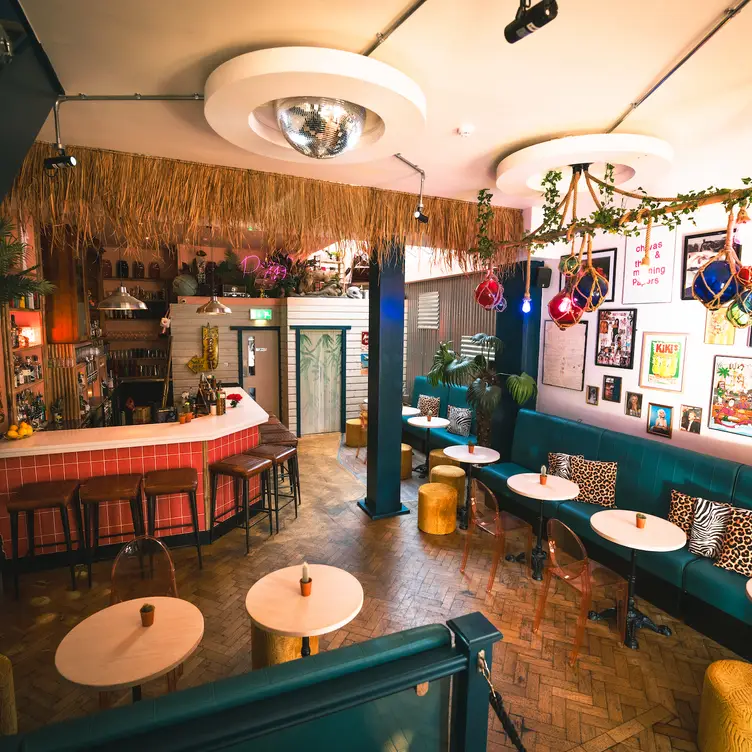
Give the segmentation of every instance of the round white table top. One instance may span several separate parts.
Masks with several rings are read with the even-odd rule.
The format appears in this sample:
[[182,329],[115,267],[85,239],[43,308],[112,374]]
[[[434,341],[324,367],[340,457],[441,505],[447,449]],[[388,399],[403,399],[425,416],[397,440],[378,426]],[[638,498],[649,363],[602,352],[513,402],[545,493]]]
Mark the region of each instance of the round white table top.
[[752,579],[749,579],[746,584],[746,592],[747,596],[751,601],[752,599]]
[[511,490],[519,495],[544,501],[562,501],[574,499],[579,495],[579,486],[571,481],[549,474],[545,485],[540,484],[540,473],[523,473],[511,476],[507,480],[507,485]]
[[637,550],[659,552],[667,552],[680,549],[685,545],[687,538],[683,530],[674,524],[663,518],[645,513],[647,523],[643,529],[637,528],[635,511],[618,509],[606,509],[592,515],[590,519],[591,527],[602,537],[614,543]]
[[301,566],[292,566],[275,571],[258,580],[248,591],[245,602],[246,608],[253,622],[266,631],[289,637],[310,637],[329,633],[349,623],[361,610],[363,603],[363,589],[358,580],[348,572],[332,566],[309,564],[309,575],[312,580],[311,594],[307,597],[302,596],[300,590]]
[[[103,691],[133,687],[165,674],[178,666],[196,650],[204,634],[204,619],[199,609],[188,601],[171,597],[152,596],[125,601],[108,607],[83,620],[67,634],[58,647],[55,657],[56,668],[63,677],[76,684],[88,686]],[[145,602],[155,606],[155,618],[152,627],[142,627],[140,609]]]
[[475,446],[473,453],[470,453],[466,445],[454,445],[444,448],[444,453],[451,458],[466,464],[484,464],[493,463],[499,460],[500,456],[499,452],[490,448],[479,446]]
[[449,425],[450,421],[444,418],[433,416],[430,422],[427,420],[427,416],[419,415],[421,416],[413,417],[408,419],[409,424],[417,427],[430,429],[435,428],[442,428]]
[[420,414],[420,410],[416,407],[408,406],[402,406],[402,417],[416,416]]

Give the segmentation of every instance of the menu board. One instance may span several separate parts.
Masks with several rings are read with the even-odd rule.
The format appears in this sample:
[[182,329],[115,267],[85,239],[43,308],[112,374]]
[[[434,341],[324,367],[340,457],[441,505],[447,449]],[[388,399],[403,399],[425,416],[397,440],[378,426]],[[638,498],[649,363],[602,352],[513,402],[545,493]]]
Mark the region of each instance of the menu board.
[[553,321],[547,319],[544,323],[543,363],[543,384],[579,391],[583,391],[584,385],[585,360],[587,341],[587,322],[581,322],[565,330],[561,330]]

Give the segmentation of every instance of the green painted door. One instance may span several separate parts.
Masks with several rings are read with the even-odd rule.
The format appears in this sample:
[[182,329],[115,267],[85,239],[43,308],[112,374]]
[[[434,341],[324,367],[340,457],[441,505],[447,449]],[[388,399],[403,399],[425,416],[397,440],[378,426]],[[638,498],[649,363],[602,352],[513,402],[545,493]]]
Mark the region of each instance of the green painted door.
[[302,435],[341,431],[342,387],[342,343],[343,331],[339,329],[331,330],[301,330],[300,335],[300,363],[298,388],[300,392],[300,426]]

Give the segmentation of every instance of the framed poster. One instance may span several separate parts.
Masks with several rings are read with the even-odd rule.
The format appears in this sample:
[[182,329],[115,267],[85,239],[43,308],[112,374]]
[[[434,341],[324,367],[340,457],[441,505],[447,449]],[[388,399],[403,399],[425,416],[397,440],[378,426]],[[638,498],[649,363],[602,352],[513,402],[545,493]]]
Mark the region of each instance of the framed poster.
[[[609,295],[604,299],[604,303],[615,302],[616,265],[617,248],[610,248],[591,252],[592,256],[593,266],[605,276],[609,283]],[[559,291],[563,290],[565,278],[563,274],[559,273]],[[565,258],[565,255],[560,258]]]
[[595,365],[628,369],[632,369],[634,365],[634,357],[637,309],[605,309],[598,308],[597,333],[595,352]]
[[711,429],[752,438],[752,358],[733,356],[718,355],[714,358],[713,383],[708,425]]
[[586,392],[586,404],[593,406],[597,406],[599,402],[599,386],[589,385],[588,384]]
[[672,431],[673,407],[666,405],[649,403],[647,423],[647,433],[671,439]]
[[[692,286],[696,273],[702,266],[713,258],[725,245],[726,230],[717,230],[708,232],[685,235],[683,239],[682,269],[681,282],[681,300],[693,300],[692,291]],[[737,255],[741,258],[742,245],[734,238],[733,245]]]
[[677,334],[645,332],[643,338],[639,383],[641,387],[674,392],[683,392],[683,376],[686,354],[687,334]]
[[642,413],[642,409],[643,395],[639,393],[626,391],[625,406],[625,414],[631,417],[640,418]]
[[603,400],[616,403],[621,403],[622,383],[622,376],[604,375],[603,380]]
[[733,325],[726,317],[727,309],[723,308],[714,311],[710,310],[706,310],[706,318],[704,338],[704,343],[712,345],[734,345],[736,328]]
[[544,325],[543,361],[542,384],[580,391],[584,390],[584,379],[587,337],[587,322],[581,322],[565,330],[561,331],[552,320],[545,320]]
[[645,231],[641,232],[636,236],[626,238],[622,303],[627,304],[672,302],[675,247],[675,234],[664,226],[652,227],[650,243],[650,265],[643,266]]
[[703,408],[695,406],[681,405],[680,410],[680,430],[686,432],[699,434],[701,425]]

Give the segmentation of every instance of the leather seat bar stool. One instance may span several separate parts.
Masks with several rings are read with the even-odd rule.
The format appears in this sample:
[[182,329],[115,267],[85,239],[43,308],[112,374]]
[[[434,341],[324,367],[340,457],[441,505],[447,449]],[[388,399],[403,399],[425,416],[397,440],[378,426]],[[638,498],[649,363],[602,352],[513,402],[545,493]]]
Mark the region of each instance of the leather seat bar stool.
[[181,494],[186,494],[188,497],[195,543],[198,555],[199,569],[203,568],[201,547],[199,533],[199,520],[196,494],[198,486],[198,475],[196,469],[189,467],[147,472],[144,478],[144,493],[146,497],[148,532],[150,536],[155,537],[155,533],[159,531],[182,529],[189,525],[179,524],[156,527],[156,514],[157,500],[160,495]]
[[62,541],[40,544],[35,544],[35,514],[36,510],[55,509],[59,510],[63,533],[63,537],[68,557],[72,589],[76,591],[75,560],[72,548],[68,510],[69,504],[73,509],[78,529],[78,546],[81,551],[83,537],[82,533],[78,495],[79,484],[78,480],[60,480],[62,481],[32,483],[23,485],[9,501],[7,507],[10,518],[14,585],[16,600],[19,596],[18,541],[18,522],[20,513],[25,513],[28,545],[28,557],[33,559],[36,547],[41,548],[59,545]]
[[[273,464],[273,487],[274,509],[276,524],[276,531],[279,532],[279,511],[290,503],[294,503],[295,517],[297,518],[300,499],[300,488],[298,467],[297,448],[293,446],[287,446],[279,444],[261,444],[251,449],[246,450],[245,454],[256,457],[260,457],[270,460]],[[278,471],[284,467],[286,462],[290,483],[290,493],[280,493]],[[289,499],[281,508],[279,504],[280,497]]]
[[120,536],[124,533],[119,533],[100,536],[99,529],[99,516],[100,504],[115,501],[128,500],[130,508],[134,536],[146,535],[141,502],[141,490],[142,476],[138,474],[124,474],[122,475],[96,476],[84,481],[80,486],[79,493],[84,519],[84,538],[87,551],[88,584],[90,588],[92,583],[92,562],[96,559],[100,539],[108,539]]
[[[246,553],[250,552],[250,527],[261,521],[264,515],[268,516],[270,536],[273,534],[272,513],[270,491],[271,487],[270,474],[274,464],[269,460],[240,453],[209,465],[211,488],[211,508],[210,541],[212,541],[215,523],[230,514],[236,514],[243,509],[246,544]],[[234,479],[235,501],[234,506],[217,515],[217,496],[218,482],[221,475],[229,476]],[[260,492],[255,496],[249,499],[249,479],[260,476]],[[251,524],[250,506],[258,501],[261,505],[259,511],[253,514],[260,518]]]
[[[270,416],[269,422],[260,425],[260,444],[276,444],[286,446],[298,446],[298,437],[292,432],[274,416]],[[281,482],[285,482],[285,469],[284,464],[279,467],[279,473]],[[300,503],[300,497],[297,502]]]

